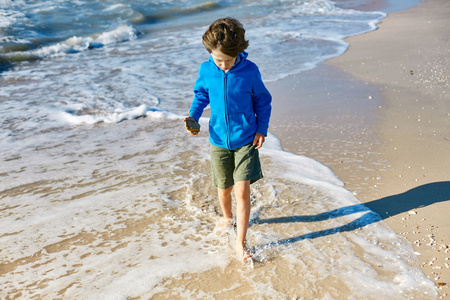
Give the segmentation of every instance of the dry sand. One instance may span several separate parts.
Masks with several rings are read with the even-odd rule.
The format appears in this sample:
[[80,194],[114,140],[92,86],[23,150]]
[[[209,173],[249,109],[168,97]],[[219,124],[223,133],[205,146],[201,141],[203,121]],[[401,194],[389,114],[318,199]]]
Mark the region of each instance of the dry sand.
[[[285,80],[269,87],[278,104],[274,106],[271,131],[280,138],[286,150],[314,158],[329,166],[345,183],[347,188],[369,207],[380,214],[386,223],[399,234],[405,236],[412,244],[419,257],[424,273],[438,285],[440,297],[445,298],[449,294],[450,274],[450,150],[450,85],[449,81],[450,49],[450,2],[445,0],[431,0],[415,8],[392,13],[379,24],[379,30],[346,39],[350,46],[345,54],[331,60],[315,69]],[[308,79],[322,77],[321,82],[314,82]]]

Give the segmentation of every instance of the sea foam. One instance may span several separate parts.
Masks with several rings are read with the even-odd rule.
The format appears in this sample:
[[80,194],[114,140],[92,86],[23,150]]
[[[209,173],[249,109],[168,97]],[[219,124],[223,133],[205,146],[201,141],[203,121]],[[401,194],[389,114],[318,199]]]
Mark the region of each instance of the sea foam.
[[149,107],[148,105],[143,104],[138,107],[134,108],[124,111],[118,109],[114,112],[108,115],[75,115],[69,112],[61,112],[61,119],[72,125],[89,124],[94,124],[103,122],[108,123],[117,123],[121,122],[125,120],[131,120],[136,119],[142,117],[163,118],[178,119],[182,118],[168,111],[161,110],[156,108]]
[[138,39],[139,31],[129,25],[123,25],[111,31],[93,35],[86,37],[82,37],[74,36],[62,42],[53,45],[31,50],[19,52],[11,52],[6,54],[5,56],[14,61],[21,60],[41,58],[45,58],[55,56],[60,56],[66,54],[76,53],[113,44]]

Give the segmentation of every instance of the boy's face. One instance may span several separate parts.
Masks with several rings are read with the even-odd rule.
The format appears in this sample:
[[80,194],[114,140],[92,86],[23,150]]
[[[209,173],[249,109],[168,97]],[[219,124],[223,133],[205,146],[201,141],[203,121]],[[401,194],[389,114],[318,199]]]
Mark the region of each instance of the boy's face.
[[232,68],[236,60],[236,57],[231,57],[224,54],[220,51],[220,50],[216,49],[211,51],[211,55],[213,59],[215,64],[226,73],[228,71]]

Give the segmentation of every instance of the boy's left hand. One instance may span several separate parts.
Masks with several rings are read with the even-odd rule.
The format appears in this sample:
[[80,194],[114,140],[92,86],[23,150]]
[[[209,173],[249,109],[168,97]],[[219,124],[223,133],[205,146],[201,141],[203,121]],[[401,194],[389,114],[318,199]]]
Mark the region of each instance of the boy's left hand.
[[263,144],[265,141],[265,136],[263,134],[257,133],[256,133],[253,143],[253,145],[256,145],[255,149],[257,149],[261,148]]

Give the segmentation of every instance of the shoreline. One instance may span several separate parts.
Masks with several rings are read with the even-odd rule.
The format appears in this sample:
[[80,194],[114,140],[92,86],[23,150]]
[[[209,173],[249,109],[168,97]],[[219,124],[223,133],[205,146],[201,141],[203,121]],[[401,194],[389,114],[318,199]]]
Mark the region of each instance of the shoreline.
[[384,145],[383,152],[390,170],[380,177],[381,191],[374,193],[369,190],[358,198],[373,210],[377,211],[394,231],[408,239],[417,253],[422,269],[427,276],[437,284],[441,298],[449,294],[450,274],[449,262],[450,256],[450,221],[444,212],[450,211],[450,178],[448,171],[450,159],[450,134],[449,69],[449,37],[444,28],[448,28],[449,22],[450,3],[440,0],[432,0],[415,8],[390,14],[379,26],[379,30],[364,35],[347,38],[350,48],[344,55],[326,62],[341,68],[371,84],[379,85],[385,108],[380,109],[382,121],[375,127]]
[[[437,284],[440,297],[445,297],[449,292],[450,276],[450,223],[444,212],[450,210],[450,184],[448,172],[450,157],[450,135],[444,128],[450,128],[449,82],[448,78],[449,39],[446,29],[450,23],[446,12],[450,12],[450,3],[440,0],[432,0],[411,9],[391,13],[378,24],[378,30],[345,39],[351,45],[345,53],[322,64],[316,69],[287,79],[277,87],[268,83],[269,89],[283,108],[274,107],[272,133],[279,137],[284,149],[293,153],[308,156],[329,166],[353,193],[367,206],[381,215],[385,223],[397,233],[409,240],[417,254],[423,273]],[[314,110],[313,101],[327,101],[327,109],[323,111]],[[317,78],[315,84],[307,81],[310,76]],[[339,102],[332,99],[339,98]]]

